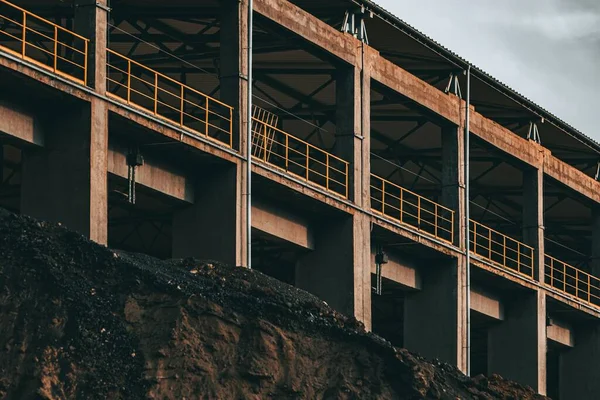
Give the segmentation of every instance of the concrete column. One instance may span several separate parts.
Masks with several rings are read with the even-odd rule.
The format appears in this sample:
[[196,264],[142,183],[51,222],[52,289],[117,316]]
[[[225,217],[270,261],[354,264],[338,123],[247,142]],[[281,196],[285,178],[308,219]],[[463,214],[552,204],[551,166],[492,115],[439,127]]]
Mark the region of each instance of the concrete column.
[[592,209],[592,244],[591,255],[592,259],[591,266],[591,271],[593,275],[600,278],[600,205],[596,205]]
[[[349,184],[348,191],[349,199],[353,201],[359,206],[370,209],[370,67],[361,45],[358,49],[357,59],[361,60],[364,56],[365,61],[356,67],[341,67],[336,72],[336,140],[334,150],[335,155],[350,163],[348,178]],[[365,48],[365,52],[370,51]]]
[[597,367],[600,356],[600,326],[596,323],[593,325],[575,327],[574,347],[567,350],[560,355],[560,382],[559,386],[561,400],[569,400],[592,399],[598,398],[600,391],[600,368]]
[[371,322],[370,237],[370,221],[368,217],[360,212],[352,216],[347,216],[329,220],[318,228],[315,237],[315,250],[308,254],[298,261],[296,268],[296,286],[312,293],[325,301],[332,307],[342,313],[355,316],[358,320],[364,323],[367,330],[371,330]]
[[543,214],[544,210],[543,193],[543,169],[536,169],[526,168],[523,173],[523,239],[524,243],[534,248],[534,278],[541,282],[544,283],[544,225]]
[[454,244],[463,249],[465,248],[465,200],[464,131],[463,127],[452,127],[442,127],[442,204],[455,212],[454,217]]
[[496,373],[506,378],[531,387],[543,395],[546,391],[546,298],[543,290],[538,290],[534,293],[528,293],[521,296],[512,296],[513,300],[505,304],[505,318],[503,322],[491,327],[488,334],[488,373]]
[[[248,4],[247,0],[226,0],[221,2],[220,51],[220,100],[234,107],[233,136],[233,145],[246,160],[247,156],[246,145],[248,139],[247,120],[248,101],[247,96],[247,81],[248,65],[247,48]],[[236,257],[233,265],[248,266],[247,254],[246,250],[247,246],[246,218],[247,212],[246,200],[247,170],[248,166],[247,162],[239,162],[237,166],[237,188],[235,192],[236,200]]]
[[224,167],[213,167],[214,169],[201,173],[195,185],[194,203],[174,213],[172,227],[172,254],[174,258],[194,257],[206,260],[215,260],[231,265],[238,265],[239,238],[236,233],[237,229],[237,216],[235,211],[239,209],[238,178],[239,165],[229,165]]
[[404,347],[429,358],[436,358],[457,366],[461,371],[466,371],[466,338],[465,285],[465,258],[441,261],[436,265],[430,265],[422,270],[422,290],[413,294],[407,295],[405,300],[404,329]]
[[88,71],[87,78],[89,86],[95,88],[98,93],[104,94],[106,91],[106,80],[107,38],[108,0],[76,0],[74,26],[74,31],[90,40],[88,51],[89,56],[88,61]]
[[67,110],[56,111],[48,122],[48,126],[44,148],[28,149],[23,150],[22,190],[21,197],[21,213],[53,222],[59,222],[101,244],[107,244],[107,168],[108,146],[108,113],[106,104],[100,101],[89,104],[73,105]]

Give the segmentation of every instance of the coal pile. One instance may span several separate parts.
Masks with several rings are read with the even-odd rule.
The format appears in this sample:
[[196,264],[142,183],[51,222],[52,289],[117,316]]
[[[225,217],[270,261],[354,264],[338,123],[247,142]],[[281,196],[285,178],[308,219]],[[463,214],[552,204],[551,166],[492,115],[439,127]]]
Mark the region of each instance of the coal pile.
[[528,389],[498,377],[469,379],[449,365],[424,360],[365,331],[356,320],[337,313],[313,296],[254,271],[190,259],[162,261],[147,256],[117,252],[95,244],[64,228],[0,210],[0,399],[15,399],[358,399],[544,399]]

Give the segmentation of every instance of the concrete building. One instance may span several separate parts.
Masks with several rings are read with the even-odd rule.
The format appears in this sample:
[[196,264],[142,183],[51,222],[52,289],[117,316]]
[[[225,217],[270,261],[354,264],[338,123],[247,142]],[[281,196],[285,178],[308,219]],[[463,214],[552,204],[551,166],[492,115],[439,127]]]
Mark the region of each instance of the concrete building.
[[[248,124],[248,0],[162,1],[108,0],[0,0],[0,207],[63,224],[104,245],[166,257],[192,256],[252,267],[311,292],[395,344],[452,363],[471,375],[497,373],[559,399],[588,399],[600,397],[600,258],[600,219],[599,144],[367,0],[253,0],[252,122]],[[252,175],[251,261],[247,256],[247,168]],[[252,143],[252,163],[248,163],[247,141]]]

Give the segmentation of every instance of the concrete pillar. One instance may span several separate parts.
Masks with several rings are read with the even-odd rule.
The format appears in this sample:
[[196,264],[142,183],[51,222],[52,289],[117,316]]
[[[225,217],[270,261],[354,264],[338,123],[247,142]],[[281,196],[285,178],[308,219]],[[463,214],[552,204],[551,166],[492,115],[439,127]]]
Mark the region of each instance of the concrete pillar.
[[[247,159],[246,143],[248,139],[247,120],[248,101],[247,96],[247,83],[248,65],[247,48],[248,4],[247,0],[226,0],[221,2],[220,51],[220,100],[234,107],[233,122],[233,147],[238,149],[243,158]],[[247,240],[246,221],[247,211],[246,198],[247,174],[248,162],[239,162],[237,166],[237,188],[235,192],[236,200],[236,236],[237,240],[236,257],[232,265],[248,266],[247,253]]]
[[542,290],[538,290],[534,293],[528,293],[521,296],[512,296],[512,301],[505,303],[505,321],[491,327],[488,334],[488,374],[496,373],[506,378],[531,387],[542,394],[546,394],[546,299],[545,294]]
[[454,244],[463,249],[465,248],[465,199],[464,130],[462,127],[452,127],[442,127],[442,204],[455,212],[454,217]]
[[442,261],[435,265],[430,265],[422,270],[422,290],[413,294],[408,294],[405,300],[404,339],[404,347],[429,358],[436,358],[457,366],[461,371],[466,371],[466,334],[465,289],[465,257]]
[[108,146],[108,113],[106,104],[98,101],[86,104],[71,105],[67,110],[57,110],[49,121],[44,148],[28,148],[23,150],[23,160],[21,198],[21,213],[53,222],[59,222],[101,244],[107,244],[107,168]]
[[600,278],[600,205],[596,205],[592,209],[592,244],[591,255],[592,259],[591,264],[591,269],[592,275]]
[[335,155],[350,163],[348,180],[349,184],[348,191],[349,199],[353,201],[359,206],[370,209],[370,89],[370,67],[366,60],[367,58],[361,46],[358,50],[357,60],[364,56],[365,60],[359,67],[340,67],[336,72],[336,140],[334,150]]
[[596,323],[593,325],[583,325],[575,328],[574,347],[564,351],[560,356],[560,383],[559,388],[561,400],[569,400],[592,399],[598,398],[600,391],[600,368],[597,367],[600,356],[600,326]]
[[544,210],[543,193],[543,169],[536,169],[526,168],[523,173],[523,242],[528,245],[534,247],[534,278],[540,282],[544,283],[544,225],[543,214]]
[[229,165],[224,167],[212,167],[215,169],[198,174],[198,180],[195,184],[194,203],[174,213],[172,224],[172,254],[173,258],[194,257],[206,260],[214,260],[231,265],[238,265],[239,238],[236,233],[238,228],[236,210],[239,210],[238,177],[239,165]]
[[88,69],[87,80],[88,86],[95,88],[98,93],[104,94],[106,90],[106,85],[107,31],[108,9],[108,0],[77,0],[75,7],[74,31],[90,40],[88,51]]
[[315,250],[300,259],[297,264],[295,281],[297,287],[312,293],[328,303],[332,307],[338,311],[347,315],[352,315],[365,324],[367,330],[371,330],[371,323],[370,236],[370,221],[368,217],[360,212],[352,216],[346,216],[329,220],[318,228],[315,237]]

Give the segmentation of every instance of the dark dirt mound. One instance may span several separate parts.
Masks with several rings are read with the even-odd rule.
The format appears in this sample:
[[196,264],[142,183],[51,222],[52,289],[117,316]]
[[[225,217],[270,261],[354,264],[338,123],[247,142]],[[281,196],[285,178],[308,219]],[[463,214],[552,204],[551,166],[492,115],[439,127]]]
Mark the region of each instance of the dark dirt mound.
[[430,363],[403,350],[394,348],[377,336],[365,333],[363,327],[353,319],[336,313],[315,297],[256,272],[190,259],[163,262],[146,256],[118,253],[97,245],[61,227],[0,211],[0,398],[21,399],[39,398],[50,399],[147,399],[327,398],[476,399],[542,399],[530,390],[496,377],[469,379],[447,364]]

